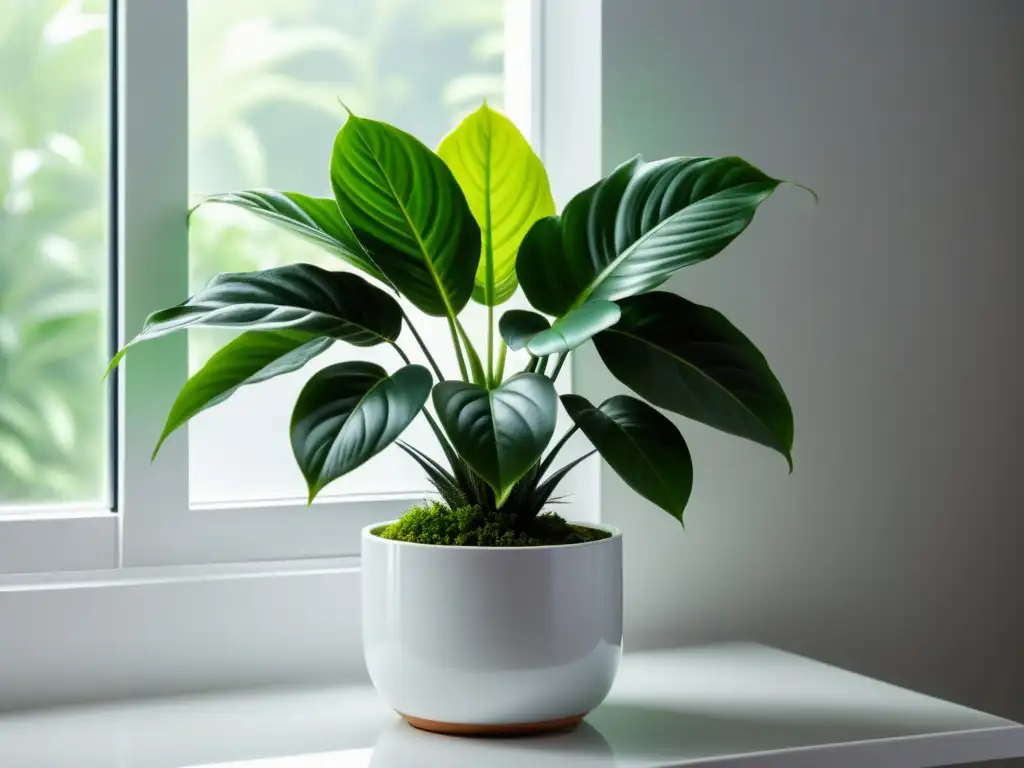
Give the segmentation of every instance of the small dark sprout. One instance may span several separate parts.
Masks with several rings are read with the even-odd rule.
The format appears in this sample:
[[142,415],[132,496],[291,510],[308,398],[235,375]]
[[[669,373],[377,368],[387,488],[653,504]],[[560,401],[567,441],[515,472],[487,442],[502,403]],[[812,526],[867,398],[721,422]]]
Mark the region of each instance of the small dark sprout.
[[557,514],[547,513],[523,520],[508,514],[486,514],[477,506],[462,506],[454,510],[442,503],[434,501],[413,507],[397,521],[373,532],[383,539],[425,544],[460,546],[519,547],[577,544],[609,538],[610,534],[605,531],[570,524]]

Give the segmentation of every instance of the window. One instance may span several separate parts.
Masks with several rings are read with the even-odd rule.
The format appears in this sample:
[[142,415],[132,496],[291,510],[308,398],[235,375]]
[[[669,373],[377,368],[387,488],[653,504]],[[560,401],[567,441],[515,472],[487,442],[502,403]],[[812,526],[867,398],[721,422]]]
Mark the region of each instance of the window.
[[[450,76],[434,78],[432,127],[414,122],[426,108],[378,114],[434,141],[456,115],[486,91],[516,119],[545,159],[555,198],[559,203],[600,176],[601,0],[504,0],[500,26],[494,0],[150,0],[0,0],[0,398],[22,405],[13,391],[12,352],[27,354],[20,324],[39,315],[13,303],[10,285],[31,273],[81,287],[42,308],[91,315],[94,328],[83,334],[50,381],[82,403],[77,422],[50,416],[51,426],[74,423],[76,487],[47,487],[59,473],[42,468],[18,488],[0,473],[0,668],[17,671],[0,685],[0,708],[47,705],[77,699],[175,692],[191,688],[321,679],[323,674],[362,675],[358,629],[359,578],[353,561],[333,556],[355,553],[360,526],[398,514],[409,500],[366,493],[342,480],[333,496],[309,509],[291,502],[286,475],[261,488],[251,481],[266,465],[249,469],[249,482],[196,475],[217,465],[202,421],[171,438],[154,465],[148,459],[165,415],[188,373],[190,346],[181,334],[135,348],[112,381],[99,382],[111,349],[156,309],[177,303],[188,293],[190,264],[225,252],[203,240],[209,232],[258,232],[258,223],[221,220],[211,208],[190,234],[184,215],[191,192],[253,184],[304,185],[311,168],[291,164],[272,112],[284,106],[331,137],[335,95],[351,99],[346,82],[327,83],[330,104],[298,105],[342,58],[294,41],[294,29],[327,41],[346,29],[364,43],[378,27],[357,16],[335,26],[328,15],[390,8],[401,36],[381,38],[383,94],[396,99],[407,65],[397,58],[420,35],[427,46],[440,34]],[[189,139],[201,88],[212,86],[211,72],[196,71],[200,44],[216,56],[254,34],[256,52],[276,55],[248,91],[222,83],[222,107],[232,106],[251,130],[227,130],[213,108],[206,140]],[[24,194],[11,196],[14,178],[38,202],[46,180],[49,210],[65,214],[59,225],[33,226],[32,233],[59,234],[39,257],[10,249],[15,235],[25,237]],[[573,518],[598,519],[596,462],[573,472]],[[263,177],[200,175],[232,152],[263,159]],[[26,142],[26,125],[44,134],[77,139]],[[72,252],[89,260],[93,272],[73,269]],[[423,8],[442,5],[446,17],[431,22]],[[46,335],[37,348],[48,355],[59,337]],[[191,347],[194,364],[204,354],[198,332]],[[283,34],[276,49],[265,44],[272,29]],[[53,170],[70,170],[60,183],[53,183]],[[367,110],[400,109],[388,100]]]
[[[155,464],[148,458],[167,411],[185,377],[229,337],[208,329],[135,347],[116,376],[101,380],[109,356],[155,309],[175,304],[217,272],[256,269],[304,259],[339,269],[344,265],[239,211],[208,205],[186,223],[187,205],[206,192],[265,186],[330,194],[326,168],[334,135],[345,117],[339,98],[357,112],[395,123],[432,145],[483,99],[506,110],[529,137],[539,135],[537,74],[539,3],[532,0],[106,0],[7,0],[0,31],[0,191],[0,573],[316,558],[358,553],[358,530],[368,522],[394,517],[428,489],[419,468],[396,449],[337,483],[309,510],[285,434],[291,406],[309,370],[236,394],[232,401],[203,415],[167,442]],[[447,327],[420,316],[416,325],[427,335],[447,339]],[[384,350],[359,350],[360,357],[395,365]],[[334,359],[353,353],[338,345]]]
[[111,502],[109,385],[100,381],[111,351],[109,199],[110,157],[109,26],[107,0],[72,3],[49,0],[7,0],[0,21],[0,515],[41,513],[63,508],[107,508]]

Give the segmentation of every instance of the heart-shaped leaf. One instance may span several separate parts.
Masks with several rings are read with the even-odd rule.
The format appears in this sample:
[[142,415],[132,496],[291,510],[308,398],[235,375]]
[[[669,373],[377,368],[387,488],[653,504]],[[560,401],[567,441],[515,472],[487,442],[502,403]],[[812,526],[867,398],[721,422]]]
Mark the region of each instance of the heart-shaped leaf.
[[153,452],[154,459],[167,437],[197,414],[228,399],[239,387],[259,383],[280,375],[296,371],[333,344],[334,339],[302,332],[286,331],[249,331],[230,342],[212,356],[202,368],[187,381],[174,402],[159,440]]
[[615,377],[649,402],[734,435],[744,437],[780,451],[790,463],[794,431],[792,410],[785,394],[758,348],[718,312],[668,292],[654,292],[619,301],[622,312],[619,324],[595,337],[595,344],[603,361]]
[[450,168],[463,191],[482,233],[482,249],[472,296],[477,302],[490,306],[504,303],[515,293],[517,286],[515,266],[519,245],[535,220],[555,214],[555,206],[545,168],[524,137],[507,117],[484,105],[465,118],[439,145],[437,153]]
[[537,357],[564,353],[576,348],[600,332],[614,325],[620,318],[620,309],[614,302],[602,300],[590,300],[554,322],[549,330],[542,331],[529,340],[526,346],[527,351],[532,355]]
[[525,347],[529,341],[539,333],[550,329],[551,325],[548,319],[538,313],[527,310],[513,309],[504,312],[499,321],[499,332],[510,350],[517,351]]
[[405,366],[389,377],[386,371],[376,364],[354,361],[331,365],[315,373],[300,393],[294,409],[291,424],[291,442],[294,455],[308,485],[310,503],[327,484],[360,466],[394,441],[416,417],[429,395],[432,381],[429,371],[419,364]]
[[256,272],[220,274],[208,286],[180,305],[153,313],[147,320],[142,331],[117,354],[111,363],[108,373],[119,363],[129,346],[138,342],[153,339],[190,326],[242,327],[266,330],[285,329],[332,337],[359,346],[371,346],[397,339],[402,327],[402,309],[393,297],[355,274],[329,271],[307,264],[295,264]]
[[211,203],[229,204],[244,209],[288,230],[321,247],[376,279],[387,282],[384,276],[372,261],[339,212],[336,201],[331,198],[313,198],[300,193],[269,190],[249,190],[239,192],[215,194],[205,198],[200,205]]
[[455,317],[470,299],[480,256],[480,230],[454,177],[443,161],[413,136],[381,122],[350,116],[335,141],[331,165],[331,180],[338,206],[358,239],[390,282],[417,307],[429,315]]
[[516,482],[537,462],[552,436],[557,418],[557,395],[551,380],[538,374],[520,374],[505,381],[500,387],[490,390],[478,385],[454,381],[441,382],[433,389],[433,401],[439,419],[452,444],[466,463],[492,487],[500,507]]
[[638,157],[622,165],[598,183],[575,196],[559,217],[549,217],[536,223],[521,245],[517,262],[518,277],[533,308],[558,317],[591,298],[614,300],[654,289],[682,267],[710,258],[722,250],[748,226],[757,208],[781,183],[739,158],[675,158],[645,163]]
[[571,418],[613,470],[636,492],[681,521],[692,489],[693,471],[689,450],[682,436],[672,422],[654,408],[641,401],[626,395],[611,397],[596,408],[583,397],[576,395],[563,395],[561,400]]

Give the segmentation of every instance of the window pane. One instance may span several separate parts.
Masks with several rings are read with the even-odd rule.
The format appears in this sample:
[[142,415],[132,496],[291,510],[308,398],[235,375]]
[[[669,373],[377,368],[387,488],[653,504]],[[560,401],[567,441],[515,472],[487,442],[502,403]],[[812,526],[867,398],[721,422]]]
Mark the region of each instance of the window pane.
[[108,503],[108,418],[106,389],[101,380],[110,351],[108,323],[109,255],[108,247],[109,75],[108,0],[3,0],[0,16],[0,509],[41,504],[99,505]]
[[[190,192],[194,195],[261,186],[331,197],[328,169],[333,138],[345,119],[339,96],[358,114],[393,123],[434,147],[461,116],[482,101],[502,107],[505,57],[504,0],[190,0]],[[359,349],[338,344],[299,372],[236,393],[229,401],[193,420],[191,428],[191,497],[194,504],[305,498],[304,483],[291,455],[288,431],[291,408],[304,382],[318,368],[343,359],[370,360],[394,371],[402,362],[390,348]],[[190,236],[190,282],[195,291],[220,271],[255,270],[303,260],[334,269],[347,269],[341,262],[249,215],[221,206],[210,206],[194,215]],[[329,486],[323,496],[423,491],[428,487],[418,466],[393,446],[351,475]],[[190,361],[193,371],[231,336],[218,331],[198,330],[190,335]],[[449,347],[447,325],[412,311],[413,319],[433,350]],[[411,441],[427,449],[434,443],[426,423],[415,423],[408,434]],[[475,304],[467,316],[481,351],[485,314]],[[413,359],[422,360],[411,337],[403,346]],[[438,360],[451,372],[458,370],[453,356]]]

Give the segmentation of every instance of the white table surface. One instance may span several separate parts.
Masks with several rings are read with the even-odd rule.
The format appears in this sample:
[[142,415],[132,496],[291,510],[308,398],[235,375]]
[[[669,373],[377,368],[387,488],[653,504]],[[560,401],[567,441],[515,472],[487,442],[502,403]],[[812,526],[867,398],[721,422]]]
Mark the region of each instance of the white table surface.
[[1024,755],[1024,726],[873,680],[790,654],[757,645],[725,645],[626,655],[612,695],[574,732],[554,736],[490,740],[443,737],[414,730],[390,712],[369,686],[261,690],[0,715],[0,766],[7,768],[327,768],[506,767],[567,768],[693,766],[811,766],[846,767],[929,766]]

